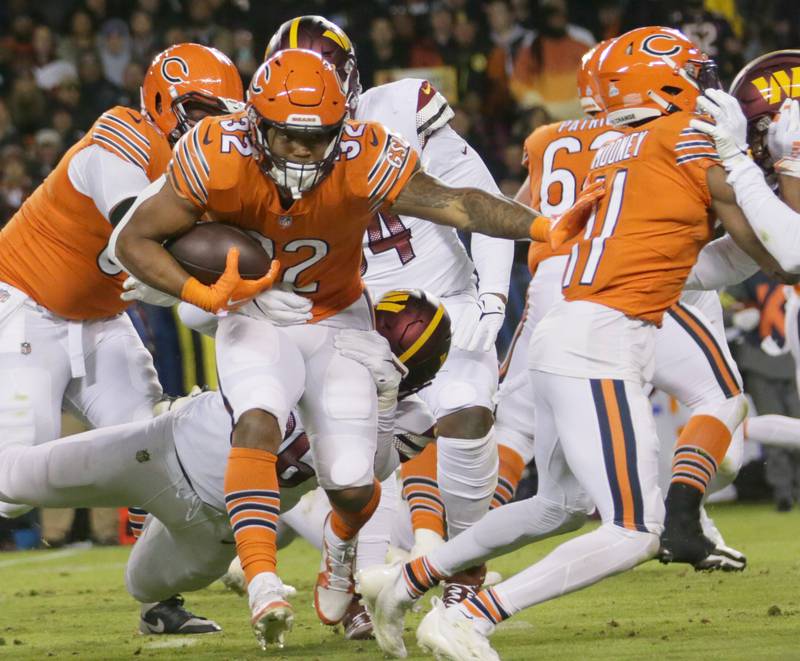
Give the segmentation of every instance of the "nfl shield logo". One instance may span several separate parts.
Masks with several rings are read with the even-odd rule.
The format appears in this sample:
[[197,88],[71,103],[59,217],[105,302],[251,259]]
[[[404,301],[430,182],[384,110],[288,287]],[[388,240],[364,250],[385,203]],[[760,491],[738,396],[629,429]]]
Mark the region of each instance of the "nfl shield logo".
[[292,221],[292,216],[290,215],[281,215],[279,218],[279,225],[282,227],[288,227],[291,225]]
[[32,348],[30,343],[28,342],[22,342],[20,346],[22,356],[23,355],[29,355],[31,352]]
[[3,303],[7,301],[10,297],[10,293],[5,289],[0,289],[0,303]]

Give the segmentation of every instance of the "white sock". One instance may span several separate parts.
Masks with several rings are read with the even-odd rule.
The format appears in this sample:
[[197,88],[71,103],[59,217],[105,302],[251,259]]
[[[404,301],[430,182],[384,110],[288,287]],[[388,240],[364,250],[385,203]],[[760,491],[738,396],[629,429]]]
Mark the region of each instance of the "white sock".
[[800,419],[779,415],[762,415],[745,419],[745,438],[762,444],[795,450],[800,449]]
[[[612,524],[604,524],[595,531],[572,539],[559,546],[544,558],[521,572],[492,588],[508,612],[512,614],[531,606],[591,585],[606,577],[632,568],[653,556],[659,548],[659,538],[657,534],[627,530]],[[502,511],[503,507],[493,511]]]
[[384,563],[391,536],[392,527],[398,512],[399,500],[397,481],[393,473],[386,480],[381,483],[381,497],[377,508],[370,518],[359,531],[356,561],[356,569],[359,570]]
[[579,528],[587,518],[584,512],[568,511],[559,504],[535,496],[528,499],[511,503],[491,511],[473,526],[426,556],[435,568],[445,575],[450,575],[458,571],[539,540]]
[[486,436],[476,439],[465,439],[439,436],[437,440],[437,470],[439,487],[446,511],[448,535],[451,539],[478,521],[488,510],[496,488],[499,462],[497,449],[494,437],[494,431],[490,430]]

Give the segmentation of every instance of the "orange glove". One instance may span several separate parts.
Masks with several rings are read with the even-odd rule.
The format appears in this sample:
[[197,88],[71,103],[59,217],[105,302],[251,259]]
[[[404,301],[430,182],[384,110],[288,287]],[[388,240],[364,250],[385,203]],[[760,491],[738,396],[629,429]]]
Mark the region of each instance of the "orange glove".
[[530,234],[532,240],[542,242],[548,242],[553,250],[557,249],[567,241],[575,236],[584,228],[596,201],[605,194],[604,181],[596,181],[581,191],[572,207],[553,220],[544,216],[537,217],[531,225]]
[[248,302],[263,291],[270,289],[277,278],[280,270],[280,263],[276,260],[272,261],[269,272],[258,280],[246,280],[241,278],[238,267],[239,259],[239,249],[234,247],[227,252],[225,271],[213,285],[204,285],[194,277],[187,279],[183,286],[181,293],[181,299],[204,310],[214,313],[224,310],[234,310]]

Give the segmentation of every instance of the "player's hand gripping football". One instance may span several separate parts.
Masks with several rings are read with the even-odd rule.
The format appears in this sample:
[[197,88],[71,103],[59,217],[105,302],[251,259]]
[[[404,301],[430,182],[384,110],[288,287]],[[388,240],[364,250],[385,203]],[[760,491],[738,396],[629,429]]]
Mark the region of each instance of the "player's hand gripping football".
[[769,126],[767,140],[769,153],[774,162],[774,168],[777,173],[793,177],[800,178],[800,102],[796,99],[787,98],[781,106],[779,114]]
[[241,277],[238,266],[239,260],[239,248],[231,248],[227,254],[225,271],[213,285],[204,285],[194,277],[190,277],[184,284],[181,293],[181,299],[209,312],[229,311],[237,309],[258,295],[272,286],[280,271],[280,264],[277,260],[273,260],[268,273],[257,280],[246,280]]
[[689,122],[691,127],[708,135],[714,140],[716,148],[726,170],[730,171],[738,162],[748,159],[747,126],[747,121],[736,98],[718,89],[706,89],[703,96],[699,96],[696,103],[698,110],[714,118],[714,124],[700,119],[693,119]]
[[596,181],[582,190],[579,194],[573,205],[562,214],[552,219],[542,216],[538,217],[531,226],[531,240],[549,243],[552,249],[556,249],[575,236],[584,228],[591,214],[597,200],[605,194],[605,185],[603,181]]
[[334,338],[334,346],[342,356],[359,362],[368,369],[376,385],[379,394],[396,393],[402,380],[408,373],[408,369],[394,356],[387,340],[381,335],[375,331],[365,331],[353,329],[341,329]]

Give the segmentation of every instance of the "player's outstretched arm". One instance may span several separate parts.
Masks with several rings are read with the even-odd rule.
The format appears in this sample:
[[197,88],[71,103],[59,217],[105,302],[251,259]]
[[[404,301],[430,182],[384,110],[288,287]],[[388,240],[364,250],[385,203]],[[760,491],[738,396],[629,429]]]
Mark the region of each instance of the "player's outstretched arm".
[[[712,209],[733,239],[761,268],[765,273],[784,282],[790,282],[795,279],[789,274],[800,270],[800,254],[796,254],[792,257],[789,251],[775,250],[774,246],[782,240],[778,235],[772,236],[759,224],[752,222],[750,213],[743,209],[737,201],[739,197],[726,181],[725,172],[720,166],[708,168],[707,181],[712,200]],[[793,224],[789,218],[784,217],[783,226],[775,228],[787,242],[794,244],[796,252],[800,253],[800,216],[787,207],[769,191],[769,196],[789,213],[797,216]],[[761,174],[758,168],[753,162],[753,167]]]
[[475,188],[451,188],[421,169],[412,176],[395,201],[391,209],[396,214],[413,216],[466,231],[476,232],[500,238],[519,239],[530,239],[554,243],[551,229],[558,230],[557,239],[562,242],[573,236],[583,228],[596,200],[603,194],[602,185],[597,185],[585,190],[572,207],[560,217],[557,223],[533,210],[502,195],[494,195]]
[[165,249],[162,244],[165,240],[184,233],[190,229],[203,213],[199,208],[177,194],[170,182],[164,178],[160,178],[143,191],[114,230],[110,244],[110,252],[123,268],[141,281],[163,292],[179,297],[185,283],[190,276]]

